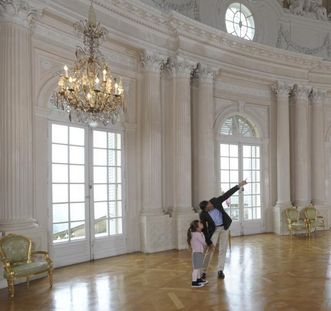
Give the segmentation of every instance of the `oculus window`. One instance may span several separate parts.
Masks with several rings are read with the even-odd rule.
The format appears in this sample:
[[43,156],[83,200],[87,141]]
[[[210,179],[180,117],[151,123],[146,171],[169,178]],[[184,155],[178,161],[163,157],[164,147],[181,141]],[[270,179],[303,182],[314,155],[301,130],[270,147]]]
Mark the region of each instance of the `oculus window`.
[[225,20],[226,28],[227,32],[235,36],[248,40],[253,40],[255,33],[255,25],[253,16],[251,12],[247,7],[240,3],[233,3],[229,5],[226,11]]

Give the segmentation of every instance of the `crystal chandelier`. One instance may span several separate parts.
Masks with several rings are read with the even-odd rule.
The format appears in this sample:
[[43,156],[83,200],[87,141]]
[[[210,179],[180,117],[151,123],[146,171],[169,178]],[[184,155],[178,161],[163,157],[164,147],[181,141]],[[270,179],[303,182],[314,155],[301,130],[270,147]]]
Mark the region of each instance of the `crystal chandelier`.
[[100,44],[109,32],[96,21],[96,13],[91,2],[88,16],[88,20],[82,20],[74,24],[75,30],[83,40],[84,48],[78,47],[76,50],[76,59],[71,69],[65,65],[63,74],[61,74],[58,83],[58,88],[53,96],[52,100],[56,107],[69,113],[69,121],[75,120],[95,126],[100,122],[105,125],[115,122],[124,105],[124,91],[122,81],[112,77],[111,71],[99,49]]

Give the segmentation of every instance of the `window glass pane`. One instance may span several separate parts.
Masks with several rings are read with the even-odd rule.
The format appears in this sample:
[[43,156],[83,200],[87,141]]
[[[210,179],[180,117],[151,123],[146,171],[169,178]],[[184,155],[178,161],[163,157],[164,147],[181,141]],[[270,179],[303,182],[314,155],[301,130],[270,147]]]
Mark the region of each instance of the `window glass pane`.
[[68,223],[62,223],[60,224],[53,224],[53,241],[56,242],[60,242],[65,241],[69,239],[69,227]]
[[53,213],[53,223],[62,222],[67,222],[68,220],[68,204],[53,204],[53,209],[52,207]]
[[111,184],[110,186],[109,184],[109,200],[116,200],[116,186],[115,184]]
[[230,180],[229,175],[229,171],[223,170],[221,170],[221,182],[229,182]]
[[122,218],[117,218],[116,222],[117,220],[117,234],[122,234],[123,230],[122,229]]
[[85,222],[72,222],[70,223],[71,227],[71,239],[74,240],[85,238]]
[[121,151],[117,151],[116,160],[116,164],[117,166],[121,166]]
[[98,237],[107,236],[108,234],[108,219],[106,218],[95,219],[95,236]]
[[80,221],[85,220],[85,204],[83,203],[71,203],[70,206],[70,220],[73,221]]
[[94,183],[107,183],[107,167],[105,166],[103,167],[94,167],[93,172]]
[[115,166],[116,165],[115,160],[115,151],[111,150],[109,150],[108,153],[108,165],[113,166]]
[[251,146],[245,146],[244,144],[243,149],[243,157],[251,157],[251,148],[252,150]]
[[70,165],[70,182],[73,183],[84,183],[85,181],[85,167],[82,165]]
[[83,184],[70,184],[70,202],[84,202],[85,200],[85,185]]
[[225,157],[221,157],[220,162],[220,168],[224,170],[227,169],[229,169],[229,158]]
[[229,155],[229,145],[225,144],[220,144],[220,155],[226,157],[230,156]]
[[230,145],[230,157],[238,157],[238,146],[236,145]]
[[53,143],[68,144],[68,127],[66,126],[56,124],[52,124],[52,141]]
[[117,201],[117,215],[118,217],[122,217],[122,202],[121,201]]
[[68,165],[60,164],[53,164],[52,167],[52,182],[55,183],[64,183],[68,182]]
[[233,170],[238,170],[238,158],[230,158],[230,169]]
[[84,158],[85,158],[84,154],[85,148],[83,147],[70,146],[70,163],[73,164],[84,164]]
[[62,145],[52,144],[52,162],[55,163],[68,163],[68,146],[64,145]]
[[109,233],[112,234],[117,234],[117,226],[116,219],[110,219],[109,222]]
[[121,134],[117,133],[116,136],[116,145],[117,149],[121,149]]
[[112,201],[110,202],[109,203],[109,217],[113,218],[117,216],[116,209],[116,201]]
[[116,183],[116,168],[114,167],[109,167],[108,171],[109,173],[109,183]]
[[84,129],[76,127],[70,127],[69,130],[69,143],[72,145],[77,145],[84,146],[85,144],[84,139],[85,141],[85,133]]
[[103,131],[95,131],[94,129],[93,134],[93,147],[96,148],[107,148],[107,133]]
[[248,159],[244,158],[243,161],[243,169],[246,170],[250,170],[252,168],[251,165],[251,159]]
[[64,202],[68,202],[68,185],[66,184],[53,184],[52,187],[52,202],[55,203]]
[[235,183],[237,183],[239,179],[238,175],[238,171],[230,171],[230,182]]
[[94,165],[102,165],[106,166],[107,164],[107,150],[105,149],[94,149],[93,152],[93,161]]
[[102,218],[106,218],[108,216],[107,211],[107,202],[98,202],[94,203],[94,216],[96,221],[102,219]]
[[120,183],[122,182],[122,172],[121,168],[117,168],[117,182]]
[[107,185],[94,185],[94,201],[107,201]]
[[122,189],[121,184],[118,184],[117,187],[117,200],[122,198]]
[[108,148],[113,149],[115,149],[115,135],[117,134],[113,133],[108,133]]

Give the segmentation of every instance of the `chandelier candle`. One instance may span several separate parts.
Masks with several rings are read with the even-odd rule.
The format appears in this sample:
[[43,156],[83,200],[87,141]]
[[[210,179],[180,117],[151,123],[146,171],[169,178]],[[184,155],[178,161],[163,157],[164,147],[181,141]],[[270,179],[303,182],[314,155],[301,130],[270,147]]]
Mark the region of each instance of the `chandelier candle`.
[[74,64],[70,69],[66,64],[64,67],[64,74],[61,75],[58,82],[58,87],[52,99],[54,104],[57,108],[68,112],[70,122],[73,118],[76,120],[91,125],[95,125],[101,123],[106,126],[110,123],[115,123],[124,106],[124,91],[122,81],[112,77],[111,71],[99,49],[100,44],[109,32],[96,21],[96,14],[92,4],[89,7],[88,20],[83,20],[74,24],[75,30],[83,40],[84,47],[78,47],[75,54],[76,58]]

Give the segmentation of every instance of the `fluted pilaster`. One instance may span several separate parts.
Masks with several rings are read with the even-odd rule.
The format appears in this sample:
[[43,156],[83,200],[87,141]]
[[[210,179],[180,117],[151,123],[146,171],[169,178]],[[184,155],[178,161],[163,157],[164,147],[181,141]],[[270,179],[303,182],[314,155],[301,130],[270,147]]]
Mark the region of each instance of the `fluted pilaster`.
[[190,82],[191,74],[196,65],[192,62],[178,58],[177,58],[174,64],[175,78],[175,89],[174,114],[175,122],[174,124],[175,130],[174,171],[175,169],[174,180],[174,212],[179,213],[186,212],[192,210],[192,187],[191,158],[191,123]]
[[312,191],[311,196],[313,204],[323,206],[325,202],[325,158],[324,135],[324,114],[323,109],[326,96],[326,91],[322,90],[314,89],[311,96],[312,110],[311,129],[312,127],[311,144],[311,187]]
[[284,209],[291,206],[290,187],[290,139],[289,116],[289,95],[292,89],[291,85],[285,82],[277,82],[272,86],[272,90],[275,92],[277,99],[277,202],[274,211],[274,231],[279,234],[284,234],[286,231],[286,225],[284,217]]
[[32,102],[31,77],[32,73],[31,66],[31,37],[29,25],[34,11],[25,1],[2,1],[0,7],[1,22],[0,33],[0,131],[0,231],[13,231],[35,227],[35,221],[33,217],[33,172],[32,149]]
[[310,170],[309,134],[308,108],[309,100],[309,96],[311,92],[311,87],[305,86],[296,86],[293,93],[294,97],[294,132],[293,143],[294,159],[293,164],[294,168],[294,201],[296,206],[303,207],[311,203]]
[[198,141],[197,164],[198,174],[197,178],[198,186],[197,188],[199,200],[207,200],[215,195],[216,176],[215,175],[214,140],[213,128],[214,114],[214,81],[215,71],[205,66],[201,66],[199,69],[199,100],[197,110],[198,125],[197,135]]
[[273,90],[277,97],[277,195],[278,193],[277,203],[288,203],[291,201],[290,198],[290,142],[289,119],[289,95],[293,87],[287,83],[283,82],[279,82],[273,85]]
[[161,103],[160,80],[160,70],[161,66],[167,59],[167,57],[154,53],[146,52],[141,55],[141,60],[144,70],[144,88],[142,129],[143,169],[143,214],[162,214],[162,176],[161,171],[162,165],[161,144],[162,140],[161,133]]

